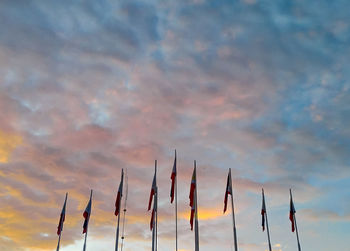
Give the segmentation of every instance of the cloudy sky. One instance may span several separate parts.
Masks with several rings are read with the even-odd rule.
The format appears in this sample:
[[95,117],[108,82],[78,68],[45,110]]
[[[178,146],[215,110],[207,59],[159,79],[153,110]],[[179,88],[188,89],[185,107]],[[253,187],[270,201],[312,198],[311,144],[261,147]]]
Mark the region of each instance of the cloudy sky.
[[327,1],[323,0],[231,0],[227,1],[179,0],[173,1],[135,0],[0,0],[0,250],[37,251],[55,250],[57,242],[56,230],[65,193],[69,193],[66,219],[62,236],[62,251],[75,251],[83,248],[82,214],[88,200],[90,189],[94,189],[94,195],[87,250],[102,251],[113,250],[116,221],[114,206],[121,168],[127,169],[129,188],[125,251],[151,250],[150,213],[146,211],[153,174],[154,159],[158,159],[159,209],[159,251],[174,250],[174,208],[169,201],[170,177],[175,147],[178,152],[179,188],[179,249],[183,251],[194,250],[194,234],[190,231],[188,197],[194,158],[198,165],[198,193],[201,251],[233,250],[231,213],[222,214],[227,170],[232,167],[239,249],[243,251],[267,250],[267,235],[261,229],[261,187],[265,189],[273,251],[291,251],[297,248],[295,234],[290,231],[289,212],[289,188],[293,189],[302,249],[326,251],[333,250],[349,251],[348,240],[350,229],[350,59],[350,2],[346,0]]

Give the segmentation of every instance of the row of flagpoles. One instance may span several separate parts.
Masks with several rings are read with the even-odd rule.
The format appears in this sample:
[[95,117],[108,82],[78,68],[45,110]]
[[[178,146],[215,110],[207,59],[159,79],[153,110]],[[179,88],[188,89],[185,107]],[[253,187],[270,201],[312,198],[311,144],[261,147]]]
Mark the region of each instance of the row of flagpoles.
[[[157,251],[157,244],[158,240],[157,236],[158,214],[158,197],[157,174],[157,159],[155,162],[155,171],[152,183],[148,206],[148,211],[152,209],[150,225],[150,229],[152,232],[152,251]],[[194,224],[195,236],[195,251],[199,251],[199,232],[198,215],[197,192],[196,161],[194,161],[194,168],[191,181],[189,199],[190,200],[189,205],[191,207],[190,220],[191,231],[193,231],[193,226]],[[233,238],[235,251],[238,251],[238,246],[235,216],[232,185],[231,168],[229,168],[224,200],[224,214],[227,210],[228,195],[230,195],[233,221]],[[173,203],[175,198],[175,219],[176,251],[178,251],[177,203],[177,158],[176,151],[171,176],[170,202]],[[117,223],[116,236],[115,251],[118,251],[119,232],[120,226],[120,217],[121,203],[123,195],[124,177],[124,172],[122,168],[121,179],[119,186],[115,204],[115,216],[117,216]],[[301,251],[301,249],[295,213],[296,213],[294,206],[291,188],[290,191],[290,206],[289,219],[291,223],[292,232],[296,232],[298,251]],[[262,219],[262,230],[267,232],[269,251],[272,251],[265,199],[264,191],[262,188],[262,207],[261,211]],[[93,191],[91,190],[89,201],[83,214],[84,219],[83,230],[83,234],[85,234],[83,251],[85,251],[88,231],[88,226],[91,213]],[[57,251],[59,251],[61,238],[61,234],[63,230],[63,224],[65,220],[66,208],[68,193],[66,193],[64,204],[61,213],[57,231],[58,238]],[[124,220],[125,222],[126,200],[125,198],[124,215]],[[124,239],[122,235],[122,244]]]

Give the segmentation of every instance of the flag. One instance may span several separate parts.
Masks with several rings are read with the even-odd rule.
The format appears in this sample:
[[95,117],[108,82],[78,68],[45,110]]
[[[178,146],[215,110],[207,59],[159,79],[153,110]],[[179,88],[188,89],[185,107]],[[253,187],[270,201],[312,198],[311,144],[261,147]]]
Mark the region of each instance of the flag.
[[154,219],[155,209],[153,208],[150,222],[150,230],[154,229],[153,228],[154,223]]
[[171,203],[173,203],[175,192],[175,181],[177,173],[176,164],[177,166],[177,162],[176,149],[175,151],[175,157],[172,171],[171,176],[171,181],[172,179],[171,186],[170,196],[171,198]]
[[120,212],[120,207],[122,195],[123,185],[123,179],[124,173],[122,168],[121,180],[120,182],[118,191],[116,200],[115,205],[115,214],[117,217]]
[[227,180],[227,184],[225,193],[224,204],[224,213],[226,212],[227,208],[227,203],[228,195],[230,194],[232,197],[232,185],[231,174],[230,169],[228,175]]
[[151,206],[153,198],[155,194],[157,185],[156,184],[156,170],[154,176],[152,184],[152,186],[149,199],[148,212],[151,208]]
[[195,200],[194,202],[195,197],[196,181],[196,167],[194,167],[194,169],[191,182],[189,198],[190,200],[191,211],[190,220],[191,230],[193,230],[193,222],[195,211]]
[[86,233],[88,228],[89,220],[91,213],[91,203],[92,195],[92,191],[91,189],[90,199],[83,214],[83,216],[85,220],[84,219],[83,230],[83,234]]
[[68,194],[66,193],[65,201],[61,212],[59,223],[57,230],[57,235],[60,235],[63,229],[63,224],[65,220],[66,207],[67,197]]
[[190,191],[189,197],[190,201],[190,204],[188,204],[192,207],[194,203],[194,194],[196,187],[196,168],[194,168],[194,169],[191,182]]
[[[157,207],[156,203],[157,205],[156,201],[155,201],[154,200],[154,204],[153,206],[151,218],[150,223],[150,230],[153,230],[153,228],[155,224],[154,219],[155,221],[154,216],[155,218],[155,213],[157,213]],[[155,199],[156,200],[156,197]]]
[[264,232],[265,228],[265,220],[266,208],[264,195],[264,191],[262,188],[262,207],[261,211],[262,219],[262,229]]
[[291,228],[293,233],[295,230],[295,226],[294,215],[296,212],[294,207],[293,198],[292,200],[291,189],[290,192],[290,209],[289,218],[291,222]]

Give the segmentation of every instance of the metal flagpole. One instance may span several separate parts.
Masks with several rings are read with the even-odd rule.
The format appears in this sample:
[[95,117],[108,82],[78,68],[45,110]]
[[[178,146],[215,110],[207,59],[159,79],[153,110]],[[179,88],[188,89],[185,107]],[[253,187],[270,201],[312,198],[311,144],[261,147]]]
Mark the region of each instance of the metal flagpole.
[[[87,224],[87,229],[86,230],[84,242],[83,251],[86,251],[86,244],[88,232],[88,228],[89,224]],[[90,198],[90,202],[92,198],[92,191],[91,189]],[[91,207],[90,209],[90,215],[88,216],[90,219],[91,211]],[[92,208],[92,205],[91,206]]]
[[[269,226],[268,223],[267,211],[266,209],[265,214],[266,225],[267,231],[268,241],[269,247],[269,251],[272,251],[271,243],[270,238]],[[264,195],[264,190],[263,192],[263,197]]]
[[[155,251],[155,220],[153,217],[152,228],[153,226],[152,233],[152,251]],[[153,209],[155,205],[155,200],[153,203]]]
[[123,214],[123,218],[122,231],[122,235],[121,240],[122,238],[121,245],[121,251],[123,250],[125,235],[124,237],[125,225],[126,211],[127,211],[126,207],[127,203],[128,191],[128,179],[127,170],[126,168],[125,177],[126,182],[125,193],[124,205]]
[[[178,224],[177,220],[178,222],[177,207],[177,166],[176,165],[176,167],[175,184],[175,210],[176,226],[176,251],[178,251]],[[176,149],[175,152],[175,160],[178,161],[177,160]],[[176,161],[176,164],[177,165],[177,163]]]
[[[296,233],[298,246],[298,251],[301,251],[301,247],[300,244],[298,231],[296,219],[295,214],[295,212],[293,212],[293,218],[295,226]],[[292,193],[290,188],[290,195],[293,202],[292,196]]]
[[157,251],[158,243],[158,207],[157,209],[158,205],[158,185],[156,188],[155,205],[155,251]]
[[61,232],[58,239],[58,242],[56,251],[59,251],[60,246],[61,234]]
[[[195,251],[199,251],[199,230],[198,217],[198,213],[197,196],[197,188],[198,190],[197,183],[197,174],[195,173],[195,196],[194,200],[195,206]],[[196,161],[194,161],[195,172],[196,172]]]
[[120,218],[120,209],[122,196],[123,184],[124,173],[122,168],[121,177],[121,182],[120,187],[121,185],[121,191],[119,191],[119,187],[118,189],[118,193],[120,192],[120,199],[118,203],[119,203],[118,208],[119,208],[117,220],[117,224],[116,239],[115,251],[118,251],[119,232]]
[[[155,201],[155,251],[157,251],[158,242],[158,238],[157,233],[158,235],[158,208],[157,210],[158,202],[158,187],[156,184],[155,199],[154,197]],[[157,160],[155,160],[155,172],[157,175]]]
[[235,215],[233,199],[233,194],[232,183],[231,168],[229,168],[230,183],[231,191],[231,203],[232,211],[233,223],[233,227],[234,243],[235,251],[238,251],[237,244],[237,236],[236,232]]

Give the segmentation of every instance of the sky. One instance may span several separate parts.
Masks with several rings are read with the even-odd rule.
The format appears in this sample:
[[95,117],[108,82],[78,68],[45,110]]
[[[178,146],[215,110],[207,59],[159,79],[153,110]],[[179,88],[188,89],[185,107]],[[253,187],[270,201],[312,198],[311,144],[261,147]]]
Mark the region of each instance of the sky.
[[154,160],[158,159],[159,219],[159,251],[175,250],[174,204],[170,204],[170,178],[175,148],[178,154],[179,251],[194,250],[194,233],[190,231],[188,198],[194,159],[197,163],[200,246],[202,251],[233,250],[231,207],[223,215],[223,205],[228,167],[232,171],[239,251],[268,250],[266,233],[261,230],[261,187],[265,193],[273,251],[297,251],[296,235],[291,230],[289,219],[289,188],[292,188],[301,245],[303,250],[329,251],[334,250],[350,251],[348,240],[350,229],[350,32],[349,1],[301,0],[231,0],[227,1],[183,0],[169,1],[135,0],[1,0],[0,8],[0,249],[14,251],[56,251],[57,239],[56,231],[65,195],[68,191],[67,213],[62,236],[61,251],[82,250],[83,213],[88,201],[90,189],[94,190],[87,247],[88,251],[105,251],[114,249],[116,221],[114,206],[122,167],[128,172],[128,188],[125,251],[151,250],[150,213],[147,209],[154,168]]

